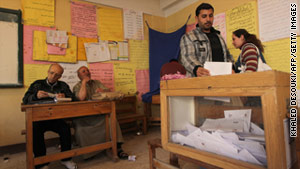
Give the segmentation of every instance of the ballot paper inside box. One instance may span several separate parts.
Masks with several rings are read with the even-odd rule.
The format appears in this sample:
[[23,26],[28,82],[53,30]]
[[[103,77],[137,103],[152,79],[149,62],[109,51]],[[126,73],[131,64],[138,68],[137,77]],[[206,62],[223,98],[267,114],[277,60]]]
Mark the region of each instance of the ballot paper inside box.
[[[284,121],[287,111],[286,107],[288,106],[286,101],[289,97],[288,78],[288,74],[274,71],[265,72],[229,75],[221,75],[213,77],[191,78],[181,79],[161,82],[160,87],[161,119],[161,135],[163,148],[173,153],[183,155],[190,158],[222,168],[288,168],[294,164],[293,157],[293,153],[295,149],[285,136]],[[266,81],[269,83],[262,83]]]
[[[170,142],[198,150],[224,156],[256,165],[266,167],[268,166],[263,118],[261,98],[259,97],[227,97],[230,101],[222,101],[216,97],[210,97],[210,98],[198,96],[175,96],[173,97],[169,97],[169,102],[168,104],[170,112],[169,116],[170,120]],[[287,161],[291,163],[291,158],[289,154]],[[287,166],[292,165],[287,163]],[[215,100],[211,98],[216,98]]]
[[[209,98],[200,96],[196,97],[186,97],[169,97],[169,104],[170,112],[171,141],[182,145],[201,150],[243,161],[262,166],[267,166],[266,152],[264,146],[265,142],[264,135],[261,102],[260,97],[243,98],[235,97],[228,97],[230,102],[226,101],[222,102],[216,97]],[[252,139],[250,138],[257,137],[262,140]],[[247,133],[247,141],[245,138]],[[252,119],[252,112],[254,117]]]

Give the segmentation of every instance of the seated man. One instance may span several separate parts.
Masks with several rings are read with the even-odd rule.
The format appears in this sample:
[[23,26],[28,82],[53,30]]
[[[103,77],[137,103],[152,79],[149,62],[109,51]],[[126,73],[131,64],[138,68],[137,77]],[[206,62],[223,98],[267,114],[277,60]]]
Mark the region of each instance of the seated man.
[[[23,104],[30,104],[39,101],[45,101],[54,100],[48,95],[54,95],[61,98],[67,97],[71,97],[75,99],[68,85],[64,82],[58,81],[61,77],[64,71],[62,67],[58,64],[52,64],[49,68],[47,78],[42,80],[38,80],[31,84],[28,90],[25,94],[23,98]],[[57,120],[52,120],[33,122],[33,150],[35,157],[43,156],[46,155],[46,150],[44,138],[44,133],[47,131],[52,131],[58,133],[60,137],[61,151],[66,151],[71,149],[71,134],[70,129],[63,119],[55,119]],[[62,159],[61,162],[62,164],[69,169],[74,169],[78,166],[70,159],[72,158]],[[47,169],[49,163],[38,165],[37,164],[36,168],[40,168]]]
[[[105,124],[105,115],[93,115],[95,116],[90,116],[77,118],[73,120],[75,129],[75,137],[77,141],[80,146],[85,146],[97,144],[101,143],[106,141]],[[98,92],[104,92],[110,90],[104,86],[100,81],[91,79],[91,75],[88,68],[83,66],[77,70],[78,76],[81,81],[74,86],[73,91],[77,98],[82,101],[85,100],[92,100],[92,95]],[[121,146],[123,142],[123,138],[120,127],[118,122],[116,122],[117,126],[116,125],[117,131],[117,141],[118,157],[121,159],[127,159],[129,155],[122,150]],[[90,158],[96,154],[90,154],[83,156],[85,159]]]

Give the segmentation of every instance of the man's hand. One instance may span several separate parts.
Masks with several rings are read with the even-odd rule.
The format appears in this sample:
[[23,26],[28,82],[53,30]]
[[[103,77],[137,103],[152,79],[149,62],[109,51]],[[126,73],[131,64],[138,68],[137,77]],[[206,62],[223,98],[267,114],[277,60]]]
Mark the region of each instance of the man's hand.
[[82,79],[82,83],[86,84],[87,82],[91,80],[90,77],[86,76]]
[[65,94],[63,93],[54,94],[56,95],[56,98],[65,98]]
[[205,69],[201,67],[198,67],[197,72],[196,70],[197,77],[208,76],[210,76],[210,74],[209,70]]
[[39,99],[49,97],[48,92],[47,92],[40,90],[39,90],[37,94],[37,98]]
[[107,92],[111,91],[109,90],[111,89],[107,89],[97,88],[96,91],[96,93]]

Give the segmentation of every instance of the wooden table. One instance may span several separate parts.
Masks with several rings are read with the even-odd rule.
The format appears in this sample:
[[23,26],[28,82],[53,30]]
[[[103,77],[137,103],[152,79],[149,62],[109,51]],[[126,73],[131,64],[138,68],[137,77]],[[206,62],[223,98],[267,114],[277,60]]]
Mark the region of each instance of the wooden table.
[[[35,165],[42,164],[47,162],[54,161],[62,159],[92,152],[107,149],[112,147],[113,158],[114,162],[118,160],[117,154],[116,135],[116,110],[114,101],[82,101],[78,102],[69,102],[49,104],[25,105],[21,105],[21,110],[26,112],[26,149],[27,165],[27,169],[33,169]],[[70,118],[84,116],[93,115],[98,114],[106,114],[106,142],[94,145],[57,153],[34,158],[33,151],[33,122],[38,121],[57,119]],[[111,122],[111,138],[110,140],[109,118]]]

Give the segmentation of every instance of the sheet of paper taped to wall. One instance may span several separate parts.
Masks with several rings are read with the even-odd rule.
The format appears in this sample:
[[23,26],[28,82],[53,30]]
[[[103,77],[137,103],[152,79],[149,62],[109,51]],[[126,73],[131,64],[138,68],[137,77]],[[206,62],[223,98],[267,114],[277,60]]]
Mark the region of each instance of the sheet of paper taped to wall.
[[115,100],[122,99],[124,96],[124,94],[120,92],[102,92],[100,93],[96,93],[92,96],[92,100]]

